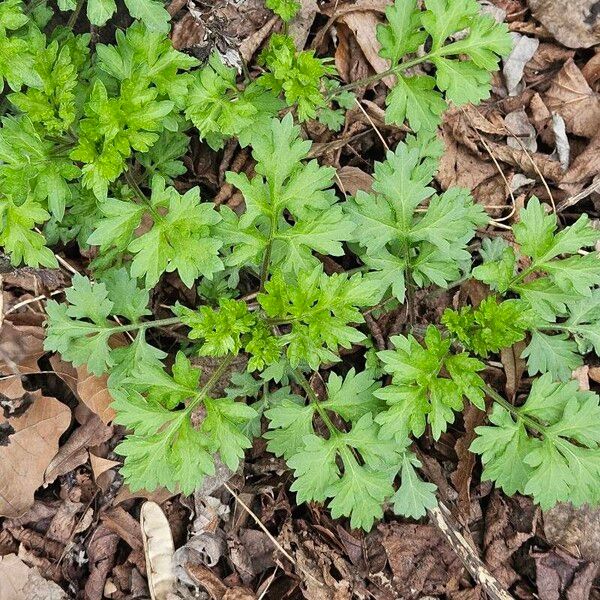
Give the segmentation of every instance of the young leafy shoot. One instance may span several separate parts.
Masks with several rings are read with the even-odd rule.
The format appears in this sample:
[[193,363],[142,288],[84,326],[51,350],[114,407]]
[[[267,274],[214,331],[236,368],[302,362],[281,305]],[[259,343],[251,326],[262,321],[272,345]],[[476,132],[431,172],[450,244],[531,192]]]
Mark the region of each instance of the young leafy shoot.
[[493,481],[509,495],[520,493],[530,495],[545,510],[560,502],[570,502],[577,506],[587,503],[597,504],[600,500],[600,399],[594,392],[578,390],[578,381],[554,383],[550,374],[546,374],[533,382],[530,394],[523,405],[516,407],[495,404],[490,420],[492,425],[476,428],[477,437],[470,447],[472,451],[482,455],[485,478]]
[[272,267],[281,269],[284,274],[289,275],[311,270],[320,263],[312,252],[335,256],[343,256],[342,241],[347,240],[354,225],[344,214],[331,185],[335,169],[320,166],[316,159],[304,164],[312,143],[299,138],[299,127],[294,126],[292,117],[289,113],[282,121],[273,119],[263,135],[257,135],[253,143],[253,157],[257,161],[255,177],[250,180],[245,173],[227,173],[227,180],[241,191],[245,200],[245,212],[239,217],[229,207],[222,207],[220,213],[223,219],[219,227],[220,236],[231,251],[225,262],[233,267],[251,266],[258,272],[265,261]]
[[[327,383],[327,400],[320,401],[311,391],[307,405],[299,397],[283,398],[264,413],[271,423],[265,436],[269,441],[268,448],[278,456],[284,456],[295,474],[296,480],[291,488],[296,494],[298,502],[327,500],[334,517],[349,516],[351,526],[370,530],[375,519],[383,517],[383,503],[392,498],[400,514],[417,518],[424,515],[426,510],[435,504],[435,486],[422,482],[413,468],[421,465],[412,453],[392,440],[381,440],[379,426],[372,419],[383,405],[374,393],[380,387],[369,370],[358,374],[352,369],[343,379],[332,372]],[[349,425],[346,432],[333,424],[330,414],[339,416]],[[314,420],[319,418],[328,432],[328,438],[318,435]],[[393,481],[400,470],[402,475],[401,486],[394,492]]]
[[[386,122],[402,125],[406,119],[414,132],[425,131],[434,132],[440,123],[442,114],[449,103],[459,106],[468,103],[478,103],[489,97],[492,72],[497,70],[500,59],[510,52],[512,44],[506,24],[496,22],[492,17],[481,14],[479,4],[474,0],[425,0],[425,12],[419,9],[417,0],[395,0],[395,4],[386,8],[387,23],[378,27],[377,36],[382,47],[380,53],[382,57],[390,61],[390,71],[396,75],[397,82],[387,97]],[[428,61],[434,68],[433,74],[406,75],[405,71],[414,65]],[[412,59],[426,40],[430,41],[429,50]]]
[[[251,446],[251,441],[242,429],[256,415],[256,411],[243,403],[227,398],[215,399],[209,395],[224,373],[222,366],[212,373],[204,385],[200,386],[201,370],[194,367],[184,353],[178,352],[171,375],[156,367],[149,367],[142,362],[126,381],[129,385],[115,393],[114,407],[117,412],[116,422],[126,426],[132,433],[114,450],[126,459],[121,471],[131,488],[152,490],[159,486],[190,495],[202,482],[205,476],[215,474],[214,457],[218,454],[227,467],[235,472],[246,449]],[[193,427],[192,420],[201,421],[198,427]]]
[[[470,256],[466,246],[474,235],[477,226],[485,224],[488,219],[480,205],[475,204],[467,190],[451,188],[439,196],[430,185],[437,167],[437,160],[442,150],[441,146],[433,137],[409,137],[397,146],[394,152],[389,151],[384,163],[376,163],[372,193],[358,191],[355,198],[346,204],[346,210],[356,225],[351,240],[360,244],[357,252],[361,259],[371,270],[370,276],[379,282],[381,296],[389,290],[398,301],[404,301],[407,286],[425,287],[432,284],[445,287],[470,268]],[[417,211],[426,200],[428,204],[427,210]]]
[[[68,304],[60,304],[52,300],[48,301],[46,310],[48,317],[45,350],[60,352],[64,359],[70,361],[76,366],[84,365],[93,374],[100,375],[110,369],[122,372],[134,368],[134,363],[152,356],[158,359],[166,356],[162,352],[147,345],[144,338],[144,326],[140,321],[142,317],[151,314],[147,307],[149,297],[148,292],[137,288],[136,282],[129,277],[127,270],[115,271],[105,283],[93,283],[88,278],[75,274],[72,286],[65,291]],[[134,325],[131,329],[139,329],[138,337],[133,345],[133,352],[119,347],[113,349],[110,343],[114,340],[113,336],[124,331],[124,327],[109,319],[111,315],[118,315],[126,318]]]
[[588,217],[584,214],[573,224],[558,232],[556,215],[548,213],[535,196],[520,213],[520,220],[513,228],[518,250],[505,243],[488,244],[484,245],[484,262],[473,270],[473,275],[501,294],[512,293],[518,295],[528,308],[531,334],[531,339],[523,354],[527,361],[530,375],[549,372],[554,379],[567,380],[573,370],[582,364],[583,360],[578,351],[588,351],[592,348],[598,349],[595,325],[598,319],[597,301],[600,282],[600,257],[596,251],[579,254],[580,249],[593,246],[600,237],[600,231],[592,227]]
[[392,337],[396,350],[379,352],[378,356],[383,361],[386,372],[392,375],[392,384],[376,392],[377,396],[386,402],[389,408],[377,415],[376,420],[382,427],[381,436],[385,439],[394,439],[401,443],[408,439],[410,433],[419,438],[424,432],[428,423],[431,427],[433,438],[437,440],[446,429],[448,424],[454,422],[455,412],[463,410],[464,396],[477,407],[484,411],[484,380],[477,374],[486,366],[465,352],[457,354],[451,352],[452,339],[444,339],[437,327],[430,325],[426,331],[423,346],[412,335]]
[[[165,186],[165,180],[157,174],[152,181],[152,194],[149,200],[140,200],[139,204],[109,198],[101,207],[104,216],[88,240],[88,244],[97,245],[105,251],[113,248],[120,252],[128,251],[132,254],[131,273],[134,277],[144,278],[146,288],[154,286],[164,272],[177,271],[185,286],[191,287],[196,279],[201,276],[210,278],[224,267],[218,253],[222,243],[214,234],[214,227],[221,219],[211,202],[201,202],[198,188],[191,189],[182,196],[174,188]],[[136,237],[136,231],[144,217],[152,219],[152,225],[146,233]]]

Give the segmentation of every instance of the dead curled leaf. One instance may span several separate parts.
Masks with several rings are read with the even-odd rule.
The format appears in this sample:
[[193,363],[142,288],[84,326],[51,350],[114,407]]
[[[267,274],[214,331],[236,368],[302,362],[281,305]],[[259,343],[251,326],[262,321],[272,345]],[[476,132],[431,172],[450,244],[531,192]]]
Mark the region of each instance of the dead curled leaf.
[[447,594],[458,589],[459,580],[463,571],[461,561],[433,525],[425,525],[402,523],[392,523],[378,526],[383,535],[382,543],[386,551],[391,569],[394,575],[394,589],[402,598]]
[[517,34],[513,34],[514,44],[511,52],[504,62],[503,71],[508,93],[511,96],[516,95],[522,78],[525,66],[534,55],[539,45],[538,39]]
[[358,167],[348,166],[344,166],[337,171],[336,181],[344,193],[350,195],[354,196],[359,189],[368,193],[371,189],[373,181],[373,177]]
[[108,378],[105,374],[99,377],[90,374],[84,366],[75,368],[71,363],[62,360],[58,355],[53,355],[50,360],[52,366],[55,372],[66,384],[77,397],[94,413],[99,417],[104,424],[110,423],[116,414],[110,406],[113,400],[108,389],[107,382]]
[[[8,445],[0,446],[0,480],[2,484],[0,491],[0,516],[17,517],[33,504],[35,491],[43,484],[45,471],[58,450],[58,442],[60,437],[68,427],[71,420],[71,414],[69,408],[54,398],[46,397],[39,392],[34,392],[34,403],[21,416],[8,419],[0,416],[0,425],[7,424],[15,430],[8,439]],[[24,458],[24,448],[28,454]]]
[[600,126],[600,96],[593,91],[587,82],[582,73],[573,60],[569,59],[553,79],[551,85],[544,95],[544,101],[549,110],[560,114],[564,120],[568,132],[588,138],[593,136]]
[[10,398],[18,398],[25,393],[19,374],[26,374],[39,372],[38,360],[45,352],[43,348],[44,333],[42,327],[32,326],[16,326],[7,320],[2,323],[0,330],[0,375],[18,375],[0,382],[0,392]]
[[85,366],[77,368],[78,381],[77,382],[77,393],[79,397],[90,410],[99,416],[103,423],[108,424],[114,419],[115,413],[110,405],[113,399],[108,390],[107,382],[108,377],[104,375],[100,377],[89,374]]
[[0,600],[67,600],[67,595],[59,585],[42,577],[36,568],[28,567],[15,553],[0,557]]
[[61,447],[48,466],[45,473],[44,480],[45,483],[52,483],[56,478],[69,472],[75,468],[87,462],[88,456],[88,448],[97,446],[106,441],[112,436],[113,428],[106,425],[96,415],[92,415],[85,424],[77,428],[65,443]]
[[536,578],[538,597],[542,600],[559,600],[563,598],[570,600],[587,600],[591,597],[590,593],[599,568],[598,564],[590,563],[572,556],[558,548],[545,553],[537,553],[533,555],[536,565]]
[[570,48],[587,48],[600,42],[600,21],[594,8],[597,4],[596,0],[527,0],[533,15],[560,43]]
[[173,567],[174,544],[169,522],[159,505],[153,502],[145,502],[140,512],[140,521],[149,587],[152,600],[168,600],[169,595],[173,593],[175,588],[175,578]]
[[[341,16],[339,20],[347,25],[353,33],[364,55],[376,73],[381,73],[387,71],[390,66],[390,62],[379,55],[381,46],[376,36],[376,29],[380,21],[377,17],[374,12],[367,11],[365,12],[352,12]],[[394,86],[394,77],[388,76],[383,79],[384,83],[390,88]]]
[[544,524],[544,531],[548,540],[554,545],[565,548],[575,556],[579,556],[586,560],[595,562],[600,564],[600,509],[585,505],[576,509],[571,503],[559,503],[549,511],[545,511],[543,516]]
[[239,587],[229,588],[209,569],[199,564],[189,564],[186,568],[188,574],[195,584],[203,587],[208,593],[212,600],[255,600],[256,596],[251,591],[246,588]]

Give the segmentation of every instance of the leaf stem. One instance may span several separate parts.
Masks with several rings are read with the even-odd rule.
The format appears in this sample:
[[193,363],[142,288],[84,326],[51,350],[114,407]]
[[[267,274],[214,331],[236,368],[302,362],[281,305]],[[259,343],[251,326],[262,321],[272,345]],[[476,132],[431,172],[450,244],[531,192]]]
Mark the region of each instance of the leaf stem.
[[536,421],[527,416],[522,414],[518,409],[499,394],[489,385],[485,384],[483,388],[487,395],[517,418],[523,421],[530,429],[543,436],[545,436],[545,432],[543,426]]
[[224,358],[224,359],[219,366],[213,373],[194,398],[194,399],[189,402],[186,410],[188,413],[192,411],[202,399],[208,396],[214,386],[218,383],[233,361],[236,355],[234,354],[230,354]]
[[180,323],[181,321],[179,317],[171,317],[173,318],[168,318],[138,323],[134,323],[127,325],[123,325],[111,328],[113,333],[117,333],[137,330],[142,329],[146,329],[156,327],[162,327],[174,324]]
[[299,369],[295,369],[293,373],[296,380],[306,393],[311,403],[314,404],[319,415],[327,427],[331,436],[335,437],[339,434],[339,430],[334,425],[326,411],[322,406],[318,397],[305,376]]
[[422,63],[430,60],[436,56],[439,52],[433,52],[399,64],[384,71],[349,83],[333,90],[324,98],[328,101],[334,98],[338,95],[346,91],[348,91],[377,82],[386,77],[397,74],[405,70]]
[[84,3],[84,0],[78,0],[76,6],[67,23],[66,26],[69,29],[73,29],[74,25],[75,25],[80,13]]

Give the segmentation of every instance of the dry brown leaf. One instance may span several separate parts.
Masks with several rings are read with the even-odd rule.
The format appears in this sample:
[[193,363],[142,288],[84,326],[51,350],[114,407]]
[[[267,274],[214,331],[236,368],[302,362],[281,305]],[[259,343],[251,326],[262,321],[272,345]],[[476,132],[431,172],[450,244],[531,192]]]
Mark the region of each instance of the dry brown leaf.
[[44,480],[44,474],[48,465],[58,450],[59,438],[69,425],[71,418],[70,408],[53,398],[47,397],[36,391],[33,403],[23,415],[7,420],[0,416],[0,424],[5,423],[14,429],[14,433],[8,438],[8,445],[0,447],[0,480],[2,484],[0,491],[0,516],[17,517],[32,505],[34,500],[34,493]]
[[360,80],[366,77],[370,74],[370,66],[355,37],[348,26],[341,22],[336,28],[337,38],[337,45],[334,56],[335,66],[343,81],[348,82]]
[[518,496],[506,499],[496,490],[492,495],[485,517],[486,526],[484,538],[485,562],[494,576],[507,588],[520,578],[514,569],[511,558],[515,552],[521,548],[525,542],[534,536],[537,517],[537,510],[529,498]]
[[517,95],[519,89],[525,66],[534,55],[539,45],[539,40],[537,39],[517,34],[513,34],[516,38],[511,52],[504,62],[503,71],[508,93],[511,96]]
[[501,361],[505,371],[506,379],[505,389],[506,395],[509,400],[513,400],[520,385],[521,380],[526,368],[526,362],[521,355],[526,346],[525,342],[518,342],[511,347],[502,349],[500,355]]
[[256,596],[248,589],[239,587],[229,588],[209,569],[199,564],[191,564],[186,567],[188,575],[195,584],[203,587],[208,593],[212,600],[255,600]]
[[288,25],[288,33],[294,41],[295,45],[298,50],[302,50],[305,46],[309,33],[316,16],[319,11],[319,7],[316,0],[300,0],[300,8],[293,20]]
[[600,43],[600,25],[599,16],[595,8],[597,4],[596,0],[527,0],[535,18],[542,23],[547,30],[561,43],[570,48],[587,48],[596,44]]
[[596,52],[592,58],[580,69],[583,75],[589,85],[592,86],[600,79],[600,53]]
[[0,586],[0,600],[27,600],[23,594],[23,588],[27,580],[28,574],[30,568],[24,563],[14,554],[10,554],[0,558],[0,581],[3,583]]
[[94,531],[87,545],[87,552],[89,560],[90,570],[89,576],[85,584],[84,595],[85,600],[102,600],[105,582],[108,574],[114,565],[119,537],[102,524]]
[[530,122],[528,117],[523,108],[507,113],[504,119],[504,123],[507,130],[510,134],[507,138],[507,146],[517,149],[522,148],[533,154],[537,151],[536,130]]
[[383,533],[382,543],[386,551],[393,574],[394,591],[404,598],[446,594],[458,589],[458,583],[463,574],[463,565],[452,549],[434,526],[393,522],[389,524],[379,526],[379,530]]
[[535,84],[541,74],[549,69],[555,69],[559,67],[575,55],[575,51],[567,49],[560,45],[553,43],[544,42],[539,44],[538,48],[534,55],[527,64],[525,70],[525,77]]
[[591,137],[596,133],[600,125],[600,96],[591,89],[583,75],[572,59],[569,59],[553,79],[549,88],[544,95],[544,101],[550,111],[558,113],[563,117],[568,131],[578,136]]
[[570,194],[574,194],[579,191],[600,172],[600,131],[597,131],[595,135],[591,140],[585,150],[574,159],[569,168],[560,181],[560,188],[567,190]]
[[109,470],[122,464],[118,461],[111,460],[97,456],[90,451],[89,457],[93,475],[96,480],[104,473]]
[[525,174],[539,180],[539,171],[546,180],[553,181],[560,181],[563,177],[563,172],[559,162],[542,153],[535,153],[527,152],[521,149],[511,148],[509,146],[490,141],[486,143],[497,160],[516,166]]
[[[3,322],[0,331],[0,375],[15,375],[39,372],[38,359],[45,354],[43,347],[44,333],[42,327],[32,326],[15,326],[8,320]],[[17,398],[22,396],[25,392],[19,376],[0,381],[0,392],[9,398]]]
[[86,462],[88,458],[88,448],[97,446],[106,441],[112,436],[113,428],[104,424],[97,415],[92,415],[85,424],[77,428],[65,443],[61,447],[48,466],[44,479],[45,483],[51,483],[58,477],[67,473]]
[[58,542],[62,544],[66,544],[74,533],[76,525],[79,519],[78,515],[82,510],[85,504],[78,502],[73,502],[67,499],[61,503],[61,504],[52,519],[46,535],[48,539]]
[[[368,12],[352,12],[341,16],[339,20],[347,25],[353,33],[364,55],[376,73],[381,73],[386,71],[390,68],[390,64],[389,60],[382,58],[379,54],[381,46],[376,36],[376,31],[377,25],[381,23],[374,12],[366,11]],[[394,86],[394,77],[388,76],[383,79],[384,83],[390,88]]]
[[0,600],[67,600],[67,596],[60,586],[53,582],[43,578],[36,569],[28,566],[18,557],[14,553],[0,558]]
[[560,549],[553,549],[546,553],[537,553],[533,555],[536,565],[536,573],[537,595],[540,600],[559,600],[563,598],[570,600],[587,600],[591,597],[590,593],[600,566],[571,556]]
[[554,545],[563,547],[575,555],[600,564],[600,509],[585,505],[576,509],[571,503],[559,503],[553,508],[543,513],[544,531],[548,540]]
[[142,534],[139,523],[127,512],[122,508],[118,506],[113,508],[102,514],[101,520],[105,526],[114,532],[130,546],[134,550],[142,550],[143,546]]
[[110,405],[113,400],[108,390],[107,381],[108,377],[105,375],[98,377],[88,372],[84,365],[77,368],[78,381],[77,382],[77,393],[82,402],[93,412],[99,416],[103,423],[108,424],[115,418],[115,412]]
[[461,513],[466,519],[466,523],[469,520],[471,499],[470,491],[472,475],[476,462],[476,458],[474,453],[470,452],[469,448],[476,436],[475,428],[484,424],[487,417],[486,413],[472,405],[468,405],[464,412],[464,419],[465,435],[460,437],[456,442],[454,449],[458,458],[458,462],[456,470],[452,473],[451,478],[453,484],[458,493],[458,506]]
[[336,181],[344,193],[350,195],[354,196],[359,189],[368,193],[371,189],[373,181],[373,177],[358,167],[345,166],[337,170],[337,176]]

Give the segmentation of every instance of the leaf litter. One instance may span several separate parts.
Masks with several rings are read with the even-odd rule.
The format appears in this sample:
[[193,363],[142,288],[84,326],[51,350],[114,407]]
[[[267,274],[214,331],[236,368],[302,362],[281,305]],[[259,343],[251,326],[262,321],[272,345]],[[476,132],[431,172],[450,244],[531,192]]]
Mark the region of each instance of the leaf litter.
[[[5,316],[0,334],[0,399],[4,414],[0,424],[0,550],[0,599],[28,599],[161,597],[150,574],[160,570],[147,542],[158,530],[167,543],[172,532],[181,532],[176,547],[190,550],[180,564],[187,574],[176,584],[168,573],[169,588],[186,584],[178,593],[198,587],[217,600],[290,597],[315,599],[444,597],[457,600],[484,597],[485,590],[469,576],[460,559],[428,519],[384,521],[369,535],[336,524],[318,505],[297,508],[284,471],[260,444],[249,450],[243,476],[227,471],[199,501],[176,496],[158,498],[162,507],[149,518],[148,507],[158,506],[128,492],[115,468],[119,463],[113,449],[125,432],[114,424],[106,380],[43,352],[39,295],[59,294],[69,281],[62,270],[41,269],[15,272],[4,278],[3,313],[20,304],[24,305]],[[598,59],[584,49],[600,43],[590,2],[576,3],[496,0],[492,6],[504,13],[518,41],[495,85],[496,97],[480,107],[446,113],[441,133],[446,149],[436,180],[442,190],[455,185],[468,187],[491,214],[511,225],[514,219],[512,192],[536,193],[544,201],[568,202],[600,174],[598,124],[600,117]],[[584,600],[598,596],[599,535],[597,510],[560,505],[540,516],[525,498],[508,499],[479,479],[480,473],[465,449],[478,418],[467,413],[463,422],[420,449],[457,500],[453,509],[474,550],[490,571],[515,598]],[[388,3],[368,1],[353,3],[302,3],[303,20],[294,26],[297,43],[329,49],[344,80],[351,81],[388,68],[379,55],[374,32]],[[258,4],[222,2],[197,8],[180,7],[173,36],[177,46],[201,55],[216,46],[225,56],[249,40],[253,41],[243,55],[249,62],[277,23]],[[329,149],[324,155],[338,171],[340,189],[349,195],[371,188],[373,157],[383,154],[373,126],[356,111],[356,122],[348,122],[337,136],[315,129],[313,141]],[[295,561],[287,561],[222,486],[233,477],[241,496]],[[502,354],[507,395],[514,399],[526,385],[518,353]],[[596,190],[567,207],[571,218],[584,210],[597,216],[600,205]],[[358,98],[381,112],[385,91],[378,87],[361,90]],[[418,312],[441,312],[452,301],[445,296],[422,299]],[[207,180],[213,188],[220,179],[218,166],[207,163]],[[393,329],[389,315],[382,315],[375,324],[387,333]],[[598,384],[593,374],[600,366],[589,364],[591,386]],[[390,146],[399,131],[387,128]],[[557,115],[564,121],[564,133],[554,121]]]

